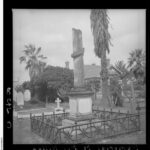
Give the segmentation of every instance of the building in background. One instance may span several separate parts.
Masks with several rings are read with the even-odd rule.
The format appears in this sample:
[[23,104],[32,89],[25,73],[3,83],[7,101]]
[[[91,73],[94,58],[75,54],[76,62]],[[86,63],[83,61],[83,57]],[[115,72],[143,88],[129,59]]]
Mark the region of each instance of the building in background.
[[66,61],[65,64],[65,68],[69,69],[69,61]]

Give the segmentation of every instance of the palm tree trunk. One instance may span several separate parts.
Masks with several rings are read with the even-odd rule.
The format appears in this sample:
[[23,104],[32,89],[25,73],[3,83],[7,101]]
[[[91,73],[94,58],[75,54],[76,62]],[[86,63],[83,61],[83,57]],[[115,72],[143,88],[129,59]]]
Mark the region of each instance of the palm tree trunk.
[[101,72],[102,86],[102,101],[101,99],[102,105],[107,106],[109,106],[108,99],[108,95],[109,97],[108,92],[108,77],[107,64],[106,55],[106,51],[104,50],[102,51],[101,64]]
[[30,66],[29,71],[30,82],[31,80],[32,82],[32,68]]
[[94,100],[98,99],[97,98],[97,93],[95,89],[94,91]]

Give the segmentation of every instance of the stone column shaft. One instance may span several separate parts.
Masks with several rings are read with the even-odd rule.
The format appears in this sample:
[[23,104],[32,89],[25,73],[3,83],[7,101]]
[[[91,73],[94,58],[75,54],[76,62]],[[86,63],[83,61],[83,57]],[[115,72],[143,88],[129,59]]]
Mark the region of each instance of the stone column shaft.
[[82,34],[81,30],[78,30],[73,28],[72,30],[73,38],[73,52],[72,57],[74,61],[74,87],[84,87],[84,66],[83,57],[84,51],[82,43]]

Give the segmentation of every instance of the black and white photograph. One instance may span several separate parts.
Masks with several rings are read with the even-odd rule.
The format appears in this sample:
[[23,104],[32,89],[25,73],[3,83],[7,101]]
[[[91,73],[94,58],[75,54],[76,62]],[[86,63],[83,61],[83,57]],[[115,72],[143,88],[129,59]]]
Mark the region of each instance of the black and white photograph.
[[13,85],[12,89],[13,95],[13,120],[12,124],[13,144],[108,144],[146,144],[146,49],[146,9],[14,9],[12,11],[13,35]]

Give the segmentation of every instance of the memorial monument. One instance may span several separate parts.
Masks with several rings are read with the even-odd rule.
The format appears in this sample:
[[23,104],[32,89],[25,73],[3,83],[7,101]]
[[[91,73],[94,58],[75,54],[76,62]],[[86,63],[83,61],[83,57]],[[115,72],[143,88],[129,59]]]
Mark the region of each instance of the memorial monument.
[[87,118],[92,117],[92,97],[94,93],[91,91],[86,90],[84,82],[84,64],[83,59],[84,51],[82,43],[82,34],[81,30],[75,29],[73,27],[72,31],[73,39],[73,54],[70,56],[73,58],[74,66],[74,86],[71,90],[69,94],[68,92],[69,100],[70,114],[68,118],[68,119],[63,120],[63,125],[69,123],[73,124],[75,120],[75,122],[79,120],[81,120],[81,121]]

